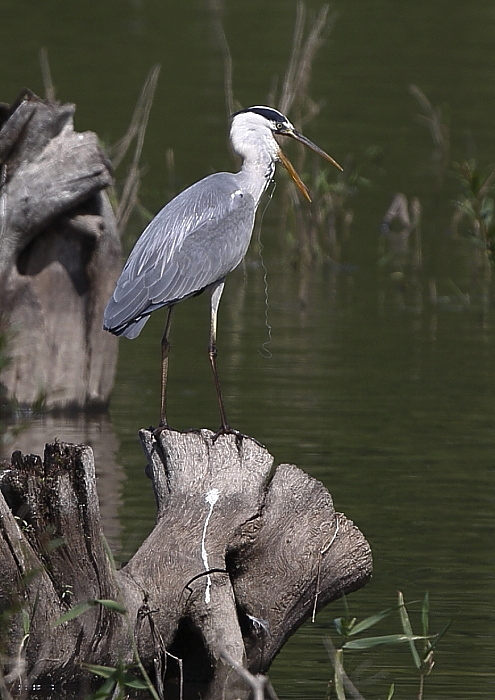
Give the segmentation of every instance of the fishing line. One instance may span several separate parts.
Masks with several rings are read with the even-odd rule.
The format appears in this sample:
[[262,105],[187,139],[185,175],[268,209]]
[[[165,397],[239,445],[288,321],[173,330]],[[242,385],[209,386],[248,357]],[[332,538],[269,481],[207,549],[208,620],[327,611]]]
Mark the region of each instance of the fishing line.
[[261,241],[261,231],[263,218],[276,188],[276,184],[273,179],[270,184],[270,188],[266,202],[261,213],[257,227],[257,231],[256,238],[258,246],[258,252],[263,272],[263,281],[265,301],[264,318],[268,337],[266,341],[264,341],[261,347],[258,351],[261,355],[267,359],[271,358],[272,354],[267,346],[272,343],[272,327],[269,321],[269,299],[268,276],[268,271],[263,258],[263,253],[264,247]]

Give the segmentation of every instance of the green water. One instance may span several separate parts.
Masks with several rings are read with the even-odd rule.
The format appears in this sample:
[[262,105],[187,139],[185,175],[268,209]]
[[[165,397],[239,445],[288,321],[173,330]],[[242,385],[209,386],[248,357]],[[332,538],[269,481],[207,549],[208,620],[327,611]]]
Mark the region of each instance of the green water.
[[[262,226],[263,252],[255,242],[245,267],[229,277],[220,313],[219,364],[230,423],[267,445],[278,463],[291,461],[326,483],[338,508],[357,523],[371,544],[374,557],[374,580],[348,600],[352,613],[359,618],[395,604],[398,589],[411,601],[430,593],[432,631],[439,631],[452,619],[454,624],[438,648],[435,668],[425,684],[425,698],[489,698],[495,696],[495,571],[494,567],[495,443],[494,313],[490,305],[483,310],[472,293],[471,246],[450,235],[452,180],[438,193],[429,131],[414,118],[420,109],[407,87],[415,82],[450,120],[452,160],[475,156],[483,167],[495,160],[495,11],[490,1],[339,2],[332,6],[339,16],[314,65],[310,94],[323,108],[306,129],[309,136],[344,164],[373,145],[381,154],[377,164],[363,167],[373,186],[358,192],[350,204],[355,214],[343,268],[325,263],[312,270],[307,281],[288,262],[287,239],[277,227],[277,187]],[[24,84],[41,94],[43,88],[37,61],[40,47],[47,49],[58,98],[77,103],[76,128],[94,130],[109,144],[123,135],[147,71],[158,61],[162,69],[143,154],[142,204],[152,212],[161,207],[170,181],[163,162],[166,149],[174,149],[178,189],[211,172],[232,167],[227,149],[222,57],[214,31],[213,10],[209,3],[138,0],[123,2],[0,1],[0,100],[11,101]],[[52,438],[94,444],[105,520],[112,545],[121,561],[129,557],[153,525],[154,506],[137,437],[138,428],[156,424],[159,395],[159,342],[165,317],[157,312],[136,341],[123,341],[110,416],[98,419],[47,419],[34,423],[2,449],[5,456],[14,447],[37,452]],[[290,49],[296,5],[286,0],[233,2],[224,6],[224,26],[233,56],[235,97],[244,105],[264,103],[277,75],[281,81]],[[170,374],[170,422],[178,428],[219,426],[207,355],[208,300],[200,297],[178,307],[174,320]],[[280,698],[325,699],[332,668],[323,642],[343,605],[336,602],[292,638],[274,664],[271,677]],[[421,198],[423,267],[419,275],[420,302],[413,302],[414,279],[406,274],[404,291],[379,264],[380,222],[396,191]],[[365,698],[386,698],[390,682],[396,683],[395,698],[416,698],[418,683],[407,647],[350,657],[349,667]],[[399,620],[382,623],[377,633],[400,632]],[[428,302],[428,288],[434,279],[440,303]],[[300,290],[304,281],[307,304],[301,309]],[[139,233],[134,221],[127,240]]]

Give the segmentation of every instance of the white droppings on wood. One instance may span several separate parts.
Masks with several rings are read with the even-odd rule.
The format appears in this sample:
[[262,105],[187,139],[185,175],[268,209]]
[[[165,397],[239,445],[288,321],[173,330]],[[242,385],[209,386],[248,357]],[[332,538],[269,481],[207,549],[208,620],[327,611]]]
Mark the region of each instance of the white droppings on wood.
[[[210,505],[209,511],[204,523],[201,547],[201,554],[203,563],[206,571],[209,569],[208,558],[206,547],[206,534],[209,521],[213,512],[214,507],[217,502],[221,492],[216,487],[206,493],[205,498],[206,503]],[[205,602],[209,604],[211,597],[210,593],[211,585],[211,578],[209,574],[207,576],[207,583],[205,591]]]

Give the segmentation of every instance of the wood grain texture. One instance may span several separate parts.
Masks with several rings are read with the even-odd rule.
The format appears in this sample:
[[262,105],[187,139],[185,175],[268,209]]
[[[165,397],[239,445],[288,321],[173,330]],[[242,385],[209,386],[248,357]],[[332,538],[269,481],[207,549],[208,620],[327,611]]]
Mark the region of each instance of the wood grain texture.
[[104,190],[112,184],[111,165],[99,146],[97,136],[92,132],[78,133],[73,128],[74,106],[47,102],[27,92],[9,109],[0,110],[4,120],[0,122],[0,306],[1,330],[7,334],[10,363],[0,377],[4,398],[26,407],[40,401],[47,409],[103,407],[107,404],[113,383],[117,354],[117,340],[102,330],[103,312],[120,270],[120,240],[111,206]]
[[[103,546],[92,451],[86,446],[55,443],[46,447],[44,459],[15,453],[1,479],[0,516],[0,601],[6,610],[14,599],[26,606],[32,616],[32,631],[26,645],[26,659],[31,677],[76,677],[82,674],[81,662],[114,665],[121,659],[131,661],[129,628],[135,637],[141,659],[161,684],[173,681],[178,669],[166,652],[182,658],[186,682],[196,691],[198,682],[202,683],[202,698],[249,697],[249,690],[240,675],[232,670],[232,662],[255,673],[265,672],[289,636],[306,620],[331,601],[364,585],[372,573],[371,548],[357,527],[342,514],[335,511],[331,497],[322,484],[291,464],[273,469],[273,456],[254,439],[237,434],[215,435],[207,430],[183,433],[166,428],[155,433],[143,429],[140,434],[157,502],[156,526],[132,558],[120,571],[113,570]],[[78,603],[101,598],[119,601],[127,611],[126,617],[98,605],[57,628],[57,634],[47,634],[56,618]],[[8,647],[13,654],[23,633],[17,616],[13,614]]]

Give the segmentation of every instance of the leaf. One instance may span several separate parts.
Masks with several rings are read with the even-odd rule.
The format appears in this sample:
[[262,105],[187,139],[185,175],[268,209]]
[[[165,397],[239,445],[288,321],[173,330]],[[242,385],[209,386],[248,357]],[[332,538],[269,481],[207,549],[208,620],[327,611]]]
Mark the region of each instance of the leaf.
[[481,210],[480,212],[482,217],[488,226],[493,218],[494,210],[494,201],[492,197],[485,197],[481,203]]
[[114,557],[107,540],[103,533],[101,533],[101,538],[104,550],[109,560],[112,571],[116,572],[116,566]]
[[369,637],[348,641],[343,645],[342,649],[347,650],[361,651],[373,648],[377,646],[385,645],[400,644],[424,639],[424,636],[410,636],[406,634],[392,634],[390,635],[386,635],[374,637]]
[[143,679],[135,676],[127,671],[125,666],[117,668],[99,665],[83,664],[84,668],[96,675],[111,680],[121,686],[125,686],[140,690],[145,689],[149,689],[149,684]]
[[342,598],[344,606],[345,614],[345,618],[349,620],[350,614],[347,598],[345,594]]
[[134,676],[130,674],[125,674],[123,681],[125,686],[136,689],[149,689],[148,683],[143,679]]
[[392,683],[390,687],[389,692],[387,698],[387,700],[392,700],[392,698],[394,694],[395,689],[395,685]]
[[126,614],[127,612],[126,608],[120,603],[114,600],[110,599],[94,599],[93,603],[102,605],[102,606],[121,614]]
[[21,612],[23,631],[25,637],[29,636],[30,630],[30,620],[29,613],[25,608],[21,608]]
[[65,613],[55,621],[54,626],[57,626],[73,619],[79,616],[91,608],[97,605],[101,605],[105,607],[121,614],[126,614],[127,610],[121,603],[110,599],[89,599],[76,605]]
[[103,684],[88,700],[107,700],[114,697],[114,691],[117,684],[113,678],[108,678]]
[[405,634],[407,637],[410,645],[411,653],[413,657],[414,663],[417,669],[421,669],[421,661],[418,652],[414,643],[414,637],[411,624],[409,618],[404,602],[403,595],[401,591],[398,592],[399,604],[399,612],[403,629]]
[[434,640],[430,645],[428,649],[433,650],[451,626],[453,623],[452,619],[446,626],[439,634],[435,636]]
[[360,621],[359,623],[355,624],[349,632],[349,636],[353,636],[368,629],[376,624],[396,610],[396,607],[392,607],[381,611]]
[[85,601],[76,605],[65,613],[54,622],[54,626],[57,626],[73,619],[85,612],[89,609],[94,606],[93,601]]
[[339,617],[340,618],[334,618],[333,622],[336,630],[339,635],[342,636],[344,635],[344,631],[342,623],[343,618]]
[[334,681],[336,694],[338,700],[346,700],[344,688],[343,677],[343,667],[342,663],[343,655],[342,649],[335,651],[334,662]]
[[83,664],[84,668],[97,675],[104,678],[113,678],[117,672],[117,668],[99,665],[87,664]]
[[[353,618],[353,624],[349,625],[349,629],[347,631],[347,636],[353,636],[366,630],[373,626],[399,608],[401,606],[394,606],[383,610],[355,624],[355,618]],[[408,604],[413,604],[420,601],[414,600]],[[338,620],[344,621],[348,618],[338,618]],[[333,624],[336,624],[335,619]],[[342,621],[341,623],[340,622],[342,628]]]
[[421,611],[422,631],[424,636],[428,635],[429,625],[429,595],[428,590],[425,594]]

